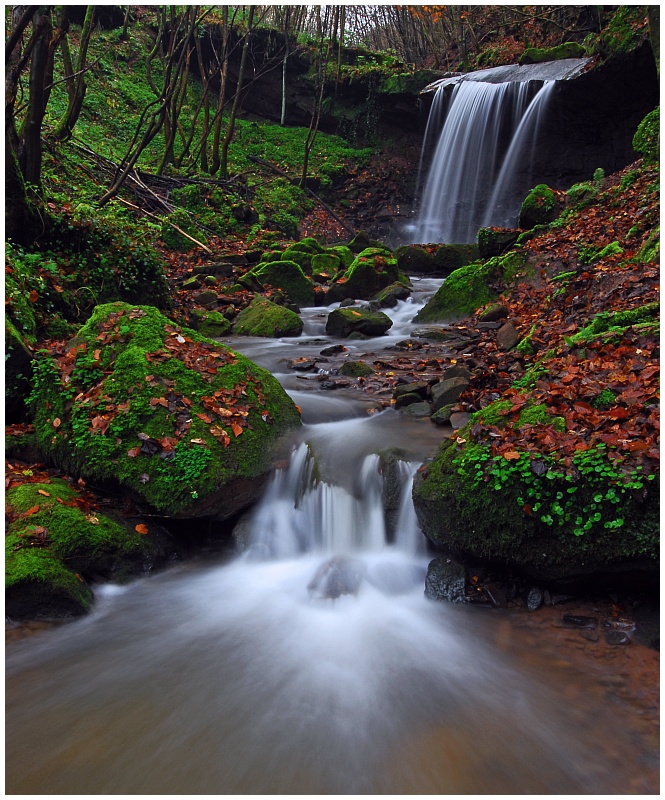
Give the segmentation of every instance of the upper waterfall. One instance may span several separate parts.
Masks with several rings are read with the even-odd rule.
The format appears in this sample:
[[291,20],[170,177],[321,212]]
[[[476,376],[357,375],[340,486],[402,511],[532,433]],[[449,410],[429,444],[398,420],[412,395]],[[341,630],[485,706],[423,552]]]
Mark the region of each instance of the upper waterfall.
[[532,168],[539,126],[556,82],[578,76],[586,67],[589,59],[566,59],[561,61],[526,65],[509,65],[462,75],[449,76],[429,85],[423,92],[435,91],[423,144],[416,194],[417,216],[409,231],[410,240],[416,242],[473,243],[481,226],[516,226],[520,201],[540,178]]

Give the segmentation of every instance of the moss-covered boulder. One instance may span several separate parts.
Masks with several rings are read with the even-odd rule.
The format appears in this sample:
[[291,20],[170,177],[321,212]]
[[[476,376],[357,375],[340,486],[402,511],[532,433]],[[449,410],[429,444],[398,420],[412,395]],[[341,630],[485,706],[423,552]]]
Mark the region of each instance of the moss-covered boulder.
[[397,258],[399,270],[405,273],[427,274],[433,271],[433,260],[432,256],[425,248],[414,245],[405,245],[398,247],[394,252],[394,256]]
[[328,335],[341,338],[345,338],[355,333],[362,334],[366,336],[379,336],[385,333],[393,324],[391,319],[385,314],[381,312],[372,312],[366,309],[352,308],[340,308],[331,312],[328,317],[325,330]]
[[565,42],[561,44],[550,48],[527,48],[519,59],[519,65],[548,62],[574,58],[582,58],[587,54],[584,46],[576,42]]
[[161,531],[151,531],[149,526],[142,523],[136,526],[91,507],[76,489],[59,479],[52,479],[44,483],[24,483],[9,489],[6,496],[7,513],[10,520],[5,542],[6,612],[13,619],[71,616],[84,613],[89,609],[93,596],[87,581],[101,578],[119,580],[144,572],[165,556]]
[[375,373],[372,366],[362,361],[346,361],[340,368],[340,374],[341,374],[347,377],[352,377],[356,378],[361,377],[367,377]]
[[300,424],[299,412],[275,378],[248,359],[193,331],[177,327],[152,307],[117,303],[100,306],[64,351],[44,352],[35,364],[33,403],[36,439],[46,458],[72,475],[119,487],[163,516],[226,518],[257,499],[282,434]]
[[5,315],[5,408],[6,422],[11,423],[20,421],[26,414],[25,400],[30,390],[30,381],[32,374],[32,353],[7,315]]
[[282,254],[279,260],[295,262],[301,269],[306,276],[312,276],[312,259],[314,254],[310,251],[299,248],[295,245],[286,249]]
[[442,322],[458,319],[471,314],[481,307],[493,302],[498,296],[501,288],[529,277],[534,273],[522,251],[511,251],[503,256],[473,263],[457,270],[451,274],[414,319],[417,322]]
[[301,267],[295,262],[291,260],[277,261],[260,264],[248,274],[259,281],[264,286],[271,286],[276,289],[280,289],[288,296],[291,301],[300,307],[309,307],[314,305],[314,284],[304,273]]
[[538,225],[544,225],[553,222],[558,216],[562,208],[554,191],[545,184],[539,184],[530,191],[523,202],[519,213],[518,226],[525,231],[531,229]]
[[233,334],[247,336],[276,337],[295,337],[301,334],[303,327],[303,322],[299,315],[289,309],[274,303],[258,294],[252,301],[249,306],[242,311],[238,315],[233,326]]
[[407,300],[411,296],[412,288],[401,282],[396,282],[387,287],[377,294],[372,300],[370,304],[373,308],[393,308],[397,305],[399,301]]
[[372,247],[367,248],[357,255],[351,265],[333,284],[328,293],[330,303],[340,301],[347,298],[369,300],[381,290],[397,281],[406,279],[400,274],[396,258],[388,251]]
[[503,566],[534,578],[556,582],[570,581],[585,575],[638,568],[657,575],[659,540],[659,506],[658,479],[626,479],[601,449],[579,452],[573,458],[573,469],[558,465],[554,457],[511,451],[509,458],[492,458],[490,446],[470,442],[470,436],[461,431],[459,437],[444,444],[436,457],[414,480],[414,503],[419,521],[425,535],[440,548],[463,561],[482,562]]
[[231,323],[222,313],[215,311],[207,311],[200,309],[194,309],[191,314],[192,320],[192,327],[203,336],[214,338],[225,336],[231,331]]
[[350,267],[353,262],[355,255],[347,245],[335,245],[326,249],[326,252],[337,256],[340,260],[344,269]]
[[332,252],[330,252],[313,255],[311,261],[311,268],[313,276],[326,275],[331,278],[335,276],[343,265],[341,258],[336,254]]

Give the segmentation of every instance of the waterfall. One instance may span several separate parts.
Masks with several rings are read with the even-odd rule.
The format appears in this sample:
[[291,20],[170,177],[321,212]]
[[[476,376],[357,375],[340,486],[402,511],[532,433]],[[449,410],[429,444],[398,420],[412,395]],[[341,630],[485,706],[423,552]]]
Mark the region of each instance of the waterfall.
[[[328,556],[343,553],[378,553],[388,546],[387,528],[382,498],[384,481],[378,454],[370,454],[355,460],[342,485],[321,478],[320,469],[310,443],[302,442],[294,451],[289,465],[276,471],[264,498],[255,511],[250,522],[248,558],[290,558],[302,554]],[[418,462],[398,462],[396,474],[400,484],[400,505],[395,534],[395,548],[407,555],[423,554],[425,541],[418,524],[411,496],[413,477],[418,467]]]
[[[519,202],[533,181],[529,173],[517,168],[522,163],[523,153],[532,143],[547,100],[554,82],[549,80],[542,84],[524,81],[497,84],[463,79],[454,86],[422,193],[417,219],[411,229],[411,240],[418,242],[473,243],[480,226],[489,225],[514,224]],[[446,85],[442,85],[436,93],[430,114],[434,123],[444,115]],[[422,168],[433,136],[429,122],[420,162]],[[501,203],[498,213],[494,213],[494,203]]]

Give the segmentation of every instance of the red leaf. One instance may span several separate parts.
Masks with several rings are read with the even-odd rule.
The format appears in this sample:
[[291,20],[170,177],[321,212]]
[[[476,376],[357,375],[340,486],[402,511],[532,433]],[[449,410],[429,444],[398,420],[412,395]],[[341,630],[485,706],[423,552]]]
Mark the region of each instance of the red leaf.
[[35,505],[26,511],[23,515],[25,517],[30,516],[40,511],[40,507],[39,505]]
[[137,524],[135,527],[136,532],[140,534],[144,535],[148,533],[148,529],[146,525],[144,524]]

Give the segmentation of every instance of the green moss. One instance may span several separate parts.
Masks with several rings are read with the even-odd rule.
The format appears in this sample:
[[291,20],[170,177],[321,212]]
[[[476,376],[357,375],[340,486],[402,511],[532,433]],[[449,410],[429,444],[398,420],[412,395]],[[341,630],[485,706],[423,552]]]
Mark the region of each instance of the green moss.
[[224,336],[231,330],[231,323],[220,312],[212,311],[204,311],[200,309],[195,309],[191,312],[194,319],[194,327],[201,335],[211,338],[216,338]]
[[659,303],[652,303],[628,311],[612,312],[601,312],[587,325],[569,339],[570,343],[576,345],[587,342],[608,332],[617,335],[621,334],[629,327],[643,323],[653,323],[659,312]]
[[638,260],[642,263],[647,263],[659,260],[660,246],[660,226],[656,226],[649,236],[638,254]]
[[[622,478],[615,464],[599,449],[574,456],[577,479],[565,474],[551,458],[520,453],[518,460],[507,460],[502,456],[491,457],[489,447],[481,444],[458,444],[449,441],[414,483],[414,500],[418,517],[425,534],[441,547],[465,557],[488,559],[521,569],[531,574],[550,579],[565,578],[589,568],[598,569],[634,558],[657,559],[659,535],[658,492],[657,479],[650,482],[639,477]],[[538,470],[533,469],[534,460],[541,464]]]
[[549,48],[529,48],[525,50],[519,61],[520,64],[526,64],[539,63],[572,58],[581,58],[586,55],[586,51],[583,46],[575,42],[565,42],[557,46]]
[[352,265],[355,256],[348,246],[344,245],[337,245],[332,247],[327,248],[326,252],[336,255],[341,261],[342,265],[346,269]]
[[550,425],[556,430],[563,433],[566,429],[565,418],[558,416],[554,416],[549,413],[546,405],[542,404],[534,405],[529,403],[520,413],[515,427],[519,428],[525,425]]
[[529,192],[522,204],[519,215],[518,226],[523,229],[531,229],[537,225],[550,223],[558,216],[556,197],[554,191],[544,184],[539,184]]
[[531,328],[529,332],[524,338],[520,340],[516,347],[516,351],[522,355],[533,355],[534,349],[532,342],[533,335],[537,326],[534,324]]
[[366,363],[361,361],[350,361],[343,364],[340,369],[340,373],[348,377],[352,377],[356,378],[361,377],[366,377],[374,373],[374,369]]
[[260,264],[249,274],[254,276],[265,286],[269,285],[284,292],[292,302],[301,307],[314,306],[314,286],[311,280],[306,276],[301,268],[295,261],[288,260]]
[[659,144],[659,106],[646,116],[639,125],[637,130],[633,139],[633,148],[642,155],[645,164],[651,164],[658,163],[660,151]]
[[309,251],[297,248],[295,245],[286,249],[279,259],[281,260],[294,262],[299,265],[301,269],[306,276],[311,276],[312,272],[312,262],[313,254]]
[[302,333],[303,323],[299,315],[290,310],[257,295],[249,306],[238,314],[233,327],[233,333],[237,335],[272,337],[270,338],[298,336]]
[[370,299],[382,289],[400,279],[400,275],[397,262],[390,252],[380,248],[371,247],[363,250],[358,254],[350,266],[336,282],[342,290],[337,300],[347,297],[355,299]]
[[[273,376],[247,359],[188,329],[179,329],[152,307],[117,303],[98,308],[72,344],[80,348],[70,376],[63,375],[51,355],[42,354],[37,363],[31,401],[35,417],[35,429],[39,446],[50,460],[71,474],[113,483],[131,489],[162,514],[196,513],[196,507],[237,478],[256,478],[270,467],[272,450],[280,434],[299,424],[298,411]],[[211,453],[206,470],[190,480],[177,465],[190,457],[172,454],[177,444],[194,453],[199,447]],[[214,408],[227,409],[218,415]]]
[[316,275],[322,274],[327,275],[335,275],[342,266],[342,262],[338,255],[331,252],[318,254],[312,257],[311,262],[312,273]]
[[598,192],[597,186],[591,182],[587,181],[574,184],[566,193],[567,195],[573,203],[577,204],[582,203],[588,203],[596,199]]

